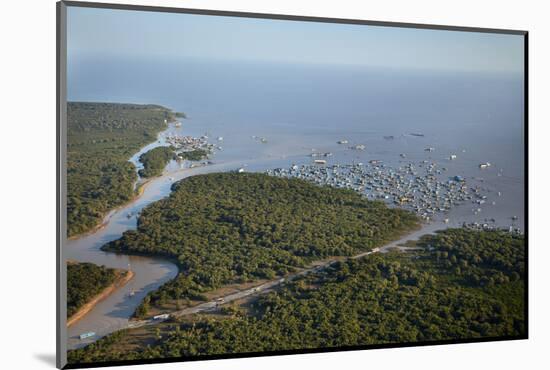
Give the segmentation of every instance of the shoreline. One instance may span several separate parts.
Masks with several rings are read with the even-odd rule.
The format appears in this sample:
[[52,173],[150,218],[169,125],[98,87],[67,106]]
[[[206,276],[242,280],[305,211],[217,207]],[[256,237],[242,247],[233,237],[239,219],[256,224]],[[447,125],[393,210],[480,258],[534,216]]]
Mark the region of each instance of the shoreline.
[[168,177],[177,173],[191,169],[192,168],[184,168],[171,172],[164,172],[160,175],[153,177],[145,179],[144,181],[137,185],[137,191],[135,192],[133,197],[124,203],[108,211],[104,217],[101,223],[95,226],[88,231],[83,232],[72,236],[66,239],[70,241],[73,241],[92,235],[106,227],[109,223],[111,218],[115,213],[128,206],[132,203],[138,200],[142,196],[146,189],[148,185],[155,181],[164,177]]
[[[163,175],[152,178],[145,179],[142,183],[138,183],[143,179],[139,176],[137,167],[134,163],[135,170],[138,177],[133,185],[134,189],[134,194],[129,200],[118,206],[107,211],[103,217],[101,222],[96,225],[89,230],[71,236],[67,236],[67,240],[77,240],[83,237],[91,235],[104,228],[109,222],[112,215],[121,209],[127,206],[141,197],[145,189],[145,186],[152,180]],[[158,132],[155,141],[146,144],[138,150],[137,154],[144,148],[154,143],[158,140],[161,133],[166,131],[170,128],[170,124],[178,121],[175,119],[166,123],[166,128]],[[132,155],[128,161],[133,164],[132,161],[133,156]]]
[[78,321],[91,311],[99,302],[106,298],[115,291],[129,282],[135,275],[133,271],[129,270],[119,270],[119,272],[125,271],[124,274],[116,278],[114,282],[103,290],[103,291],[94,297],[88,302],[81,307],[78,311],[69,318],[67,320],[66,326],[68,327],[72,325]]
[[69,237],[66,239],[72,241],[76,240],[92,235],[106,227],[109,223],[112,215],[139,199],[143,194],[147,185],[153,180],[163,175],[157,177],[148,179],[144,181],[138,186],[137,190],[134,194],[134,196],[124,203],[108,211],[103,218],[101,222],[89,230]]

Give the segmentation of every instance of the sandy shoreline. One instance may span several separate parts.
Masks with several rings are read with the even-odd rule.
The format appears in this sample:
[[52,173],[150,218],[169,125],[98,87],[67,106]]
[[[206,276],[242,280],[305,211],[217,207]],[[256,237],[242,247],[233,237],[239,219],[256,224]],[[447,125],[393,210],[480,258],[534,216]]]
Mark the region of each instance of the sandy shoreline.
[[[124,275],[120,276],[110,285],[104,289],[101,293],[97,295],[91,300],[80,308],[77,312],[67,319],[67,327],[68,327],[78,321],[94,308],[96,304],[107,297],[111,294],[117,289],[123,286],[134,277],[134,272],[130,271],[125,271]],[[120,270],[121,273],[124,270]]]

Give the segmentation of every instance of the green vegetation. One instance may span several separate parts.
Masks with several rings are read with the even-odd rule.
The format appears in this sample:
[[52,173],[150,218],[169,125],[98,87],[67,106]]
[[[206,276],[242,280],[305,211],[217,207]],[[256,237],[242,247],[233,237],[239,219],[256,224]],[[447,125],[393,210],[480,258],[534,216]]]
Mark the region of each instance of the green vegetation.
[[90,263],[67,263],[67,317],[71,316],[75,313],[85,304],[114,282],[117,276],[116,270],[97,265]]
[[68,191],[67,202],[68,236],[73,236],[90,230],[99,224],[104,216],[109,210],[125,203],[134,195],[133,184],[137,177],[134,165],[128,162],[129,158],[143,146],[155,140],[158,133],[166,127],[165,120],[170,121],[174,120],[174,114],[164,107],[153,105],[69,102],[67,110],[68,118],[67,149],[67,181]]
[[[279,291],[266,294],[250,304],[235,308],[230,306],[218,315],[198,315],[166,324],[148,337],[155,338],[146,346],[138,346],[128,351],[121,350],[132,337],[132,331],[122,332],[115,338],[109,337],[85,348],[69,352],[70,363],[111,360],[163,358],[217,354],[365,345],[373,344],[503,337],[525,337],[523,257],[525,245],[523,237],[497,231],[474,231],[461,229],[443,231],[434,236],[424,237],[418,244],[420,251],[370,255],[361,259],[339,262],[327,269],[286,284]],[[493,284],[486,283],[482,278],[475,284],[472,275],[495,279]],[[497,279],[500,273],[512,279]],[[456,257],[460,267],[459,271],[452,257]],[[462,261],[468,261],[467,268]]]
[[207,158],[207,157],[209,153],[207,150],[201,149],[195,149],[195,150],[184,152],[179,153],[178,155],[184,159],[195,161],[201,160]]
[[[161,175],[168,162],[176,157],[174,148],[170,146],[171,147],[156,147],[141,155],[139,159],[144,168],[138,171],[141,177],[148,178]],[[196,150],[178,153],[178,156],[185,160],[198,161],[207,158],[209,151],[202,149],[194,149]]]
[[524,242],[523,238],[508,233],[498,232],[489,232],[477,233],[464,229],[449,229],[434,235],[423,236],[419,244],[432,252],[436,259],[438,267],[442,270],[453,270],[456,279],[460,279],[460,284],[468,284],[472,286],[487,286],[491,287],[497,284],[517,281],[524,278],[525,271]]
[[176,112],[175,115],[175,117],[180,118],[187,118],[186,114],[182,112]]
[[[104,250],[134,254],[159,255],[174,259],[179,263],[180,273],[176,278],[151,294],[150,301],[152,305],[162,304],[167,299],[202,299],[201,293],[232,283],[241,283],[261,279],[270,279],[287,274],[314,261],[333,256],[348,256],[380,246],[417,226],[418,220],[412,213],[397,209],[391,209],[381,202],[369,201],[352,191],[327,187],[319,187],[302,180],[277,178],[261,174],[217,173],[191,177],[174,184],[171,195],[145,208],[139,217],[137,230],[126,231],[121,238],[104,246]],[[139,307],[137,316],[145,316],[148,311]]]
[[161,175],[164,169],[169,161],[174,158],[174,147],[156,147],[141,155],[139,159],[142,164],[143,164],[144,168],[139,171],[139,175],[146,178],[153,177]]

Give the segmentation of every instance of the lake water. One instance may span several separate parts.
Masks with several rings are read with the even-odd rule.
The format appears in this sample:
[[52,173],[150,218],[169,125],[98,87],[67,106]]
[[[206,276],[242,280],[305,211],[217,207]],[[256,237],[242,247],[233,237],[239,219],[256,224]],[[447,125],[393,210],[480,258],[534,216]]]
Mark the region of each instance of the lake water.
[[[71,346],[77,346],[76,334],[91,329],[103,335],[125,325],[128,317],[144,294],[174,276],[178,270],[167,261],[113,255],[98,251],[102,244],[119,236],[124,230],[135,227],[135,219],[127,219],[125,215],[169,194],[171,182],[193,174],[244,168],[248,171],[259,171],[296,164],[312,164],[311,149],[335,154],[327,160],[329,164],[366,162],[375,159],[395,167],[411,162],[431,161],[446,169],[445,176],[463,176],[470,186],[482,186],[488,195],[487,203],[477,215],[471,211],[478,205],[465,204],[448,212],[449,226],[457,226],[464,222],[481,222],[492,217],[499,226],[524,228],[524,154],[523,119],[524,115],[523,76],[484,73],[409,71],[314,65],[279,65],[196,60],[186,61],[109,59],[107,60],[70,60],[68,75],[68,96],[71,101],[99,101],[159,104],[188,115],[181,128],[171,127],[168,132],[197,136],[208,133],[210,142],[223,147],[213,156],[214,166],[181,171],[173,162],[168,168],[171,173],[150,183],[139,202],[114,214],[113,219],[106,228],[96,234],[68,243],[65,257],[123,268],[129,263],[137,269],[134,284],[140,293],[131,299],[124,295],[133,287],[128,286],[101,303],[84,319],[70,328]],[[364,144],[365,151],[350,150],[347,146]],[[479,163],[492,163],[491,168],[480,170]],[[439,219],[430,228],[447,227]],[[263,143],[251,136],[265,137],[268,143]],[[349,145],[337,144],[342,139],[350,140]],[[434,147],[434,152],[425,152],[425,147]],[[457,160],[448,160],[451,154],[457,154]],[[409,133],[423,133],[422,138]],[[393,141],[383,138],[392,135]]]
[[[212,141],[224,147],[215,157],[216,162],[241,161],[243,166],[258,158],[272,159],[268,167],[275,165],[288,166],[292,163],[311,163],[311,148],[335,153],[328,163],[366,162],[371,159],[378,159],[395,166],[411,161],[430,160],[448,168],[447,174],[464,176],[470,184],[484,186],[494,195],[500,190],[502,197],[487,200],[497,204],[486,208],[474,219],[467,213],[469,221],[495,218],[500,226],[511,226],[511,216],[519,217],[513,225],[523,228],[524,199],[523,76],[485,73],[371,69],[354,66],[303,65],[194,60],[178,61],[150,60],[129,60],[110,58],[106,60],[70,60],[68,93],[70,100],[155,103],[186,113],[189,119],[183,121],[185,134],[198,135],[209,133]],[[339,139],[348,139],[351,145],[366,144],[366,151],[352,151],[336,143]],[[489,170],[479,170],[479,163],[492,163]],[[267,138],[267,145],[253,139],[252,135]],[[248,170],[262,170],[266,168],[251,164]],[[457,161],[448,161],[450,154],[457,154]],[[428,154],[423,150],[432,146],[434,151]],[[407,155],[406,162],[399,157],[400,152]],[[410,133],[423,133],[424,137],[411,136]],[[217,136],[223,136],[223,142],[215,141]],[[462,217],[453,219],[457,223],[464,221]],[[384,140],[392,134],[395,140]]]

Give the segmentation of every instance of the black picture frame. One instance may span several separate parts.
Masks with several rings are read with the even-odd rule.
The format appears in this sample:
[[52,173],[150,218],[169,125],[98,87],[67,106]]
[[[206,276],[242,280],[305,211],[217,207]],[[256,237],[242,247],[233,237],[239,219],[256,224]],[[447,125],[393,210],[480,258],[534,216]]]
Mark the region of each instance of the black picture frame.
[[[56,339],[57,345],[56,366],[61,369],[85,368],[197,361],[240,358],[351,351],[374,349],[425,346],[517,340],[529,339],[529,262],[529,201],[529,88],[529,32],[524,30],[500,29],[380,21],[276,14],[224,11],[215,10],[105,3],[72,1],[60,1],[56,3],[57,51],[56,75],[57,151],[56,158],[57,198],[56,221],[57,234],[56,269],[57,273],[56,322],[57,326]],[[66,237],[66,142],[67,76],[66,13],[67,7],[99,8],[104,9],[190,14],[231,17],[238,17],[277,20],[361,25],[404,28],[516,35],[524,36],[524,122],[523,129],[524,151],[524,198],[525,276],[524,299],[525,335],[509,337],[490,337],[454,340],[443,340],[424,342],[410,342],[353,346],[332,348],[301,349],[271,352],[259,352],[216,355],[203,355],[199,357],[185,357],[142,360],[109,361],[80,364],[67,364],[66,357],[67,352],[65,327],[66,321],[66,267],[63,261],[62,250]]]

